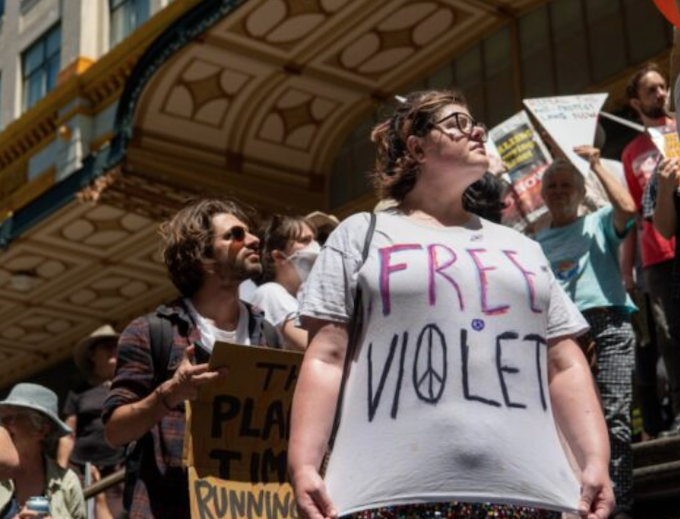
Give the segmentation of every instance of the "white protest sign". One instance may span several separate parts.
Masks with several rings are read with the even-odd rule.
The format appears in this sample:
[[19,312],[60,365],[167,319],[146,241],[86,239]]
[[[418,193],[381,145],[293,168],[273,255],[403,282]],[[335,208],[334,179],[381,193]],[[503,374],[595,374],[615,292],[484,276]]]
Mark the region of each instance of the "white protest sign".
[[526,99],[523,102],[567,157],[583,175],[587,176],[590,168],[588,162],[577,155],[572,149],[576,146],[593,143],[596,129],[598,115],[606,99],[609,94],[591,94],[589,95],[581,95]]

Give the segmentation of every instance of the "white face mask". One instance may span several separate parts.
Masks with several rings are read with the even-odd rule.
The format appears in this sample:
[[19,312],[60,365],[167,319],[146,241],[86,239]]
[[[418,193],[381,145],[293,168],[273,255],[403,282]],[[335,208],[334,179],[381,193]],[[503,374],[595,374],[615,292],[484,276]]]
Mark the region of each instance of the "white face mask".
[[295,269],[302,283],[304,283],[308,277],[314,263],[319,255],[321,248],[318,242],[312,241],[308,246],[293,253],[288,259]]

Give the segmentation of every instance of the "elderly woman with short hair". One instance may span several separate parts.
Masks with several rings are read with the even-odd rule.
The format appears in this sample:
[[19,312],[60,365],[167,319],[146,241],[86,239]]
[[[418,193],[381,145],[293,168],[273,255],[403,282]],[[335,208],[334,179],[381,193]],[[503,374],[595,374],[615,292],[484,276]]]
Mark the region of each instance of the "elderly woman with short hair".
[[610,471],[618,504],[612,519],[626,519],[632,506],[632,462],[631,431],[632,375],[634,364],[634,334],[630,320],[630,313],[636,310],[623,285],[618,258],[619,247],[633,224],[636,208],[628,190],[615,179],[601,164],[599,150],[591,146],[578,146],[574,151],[589,162],[592,170],[601,182],[612,204],[587,215],[579,216],[579,208],[585,196],[584,176],[570,163],[559,158],[545,170],[542,181],[542,196],[552,218],[551,226],[538,232],[536,237],[550,262],[556,278],[581,311],[591,327],[590,336],[594,342],[597,365],[596,379],[600,390],[609,433],[612,452]]
[[57,417],[57,397],[54,392],[38,384],[22,383],[14,386],[7,398],[0,403],[0,422],[7,431],[18,455],[18,466],[11,471],[11,479],[0,480],[0,519],[24,519],[40,516],[27,508],[26,503],[30,497],[44,497],[48,499],[50,511],[49,517],[55,519],[84,519],[86,515],[82,489],[78,477],[73,471],[61,467],[48,455],[47,447],[54,439],[70,433],[71,429]]

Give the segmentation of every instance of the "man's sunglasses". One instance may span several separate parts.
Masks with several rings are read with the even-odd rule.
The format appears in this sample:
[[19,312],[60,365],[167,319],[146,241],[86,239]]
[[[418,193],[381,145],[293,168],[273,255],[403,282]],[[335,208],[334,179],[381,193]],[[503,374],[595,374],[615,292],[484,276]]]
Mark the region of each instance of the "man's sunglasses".
[[249,230],[242,226],[236,225],[229,229],[224,235],[224,239],[240,242],[244,241]]

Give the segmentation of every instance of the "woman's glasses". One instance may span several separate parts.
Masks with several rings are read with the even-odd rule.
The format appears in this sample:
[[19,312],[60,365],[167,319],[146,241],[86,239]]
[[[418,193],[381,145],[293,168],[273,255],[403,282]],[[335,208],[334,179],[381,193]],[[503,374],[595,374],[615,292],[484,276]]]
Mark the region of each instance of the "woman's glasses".
[[434,127],[438,127],[447,133],[452,130],[457,130],[464,134],[468,138],[479,141],[483,143],[488,140],[488,131],[486,127],[483,123],[475,121],[471,116],[463,112],[453,112],[433,124]]

